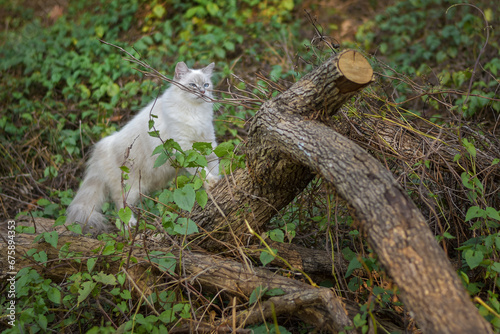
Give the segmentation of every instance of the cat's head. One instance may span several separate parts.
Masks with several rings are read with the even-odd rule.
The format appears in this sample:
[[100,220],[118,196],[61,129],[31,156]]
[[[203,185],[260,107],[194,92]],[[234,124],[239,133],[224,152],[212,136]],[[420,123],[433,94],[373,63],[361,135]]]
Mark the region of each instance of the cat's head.
[[213,89],[211,80],[210,80],[215,64],[213,63],[201,69],[189,69],[184,62],[178,62],[175,68],[174,80],[182,85],[192,92],[183,92],[187,98],[200,103],[206,101],[200,97],[200,94],[204,95],[212,99],[212,89]]

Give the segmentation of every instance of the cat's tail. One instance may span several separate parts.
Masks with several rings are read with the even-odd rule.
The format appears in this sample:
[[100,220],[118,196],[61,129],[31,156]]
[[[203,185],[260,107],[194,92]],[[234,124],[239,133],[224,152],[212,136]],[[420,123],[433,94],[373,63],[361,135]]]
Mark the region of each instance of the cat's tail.
[[83,226],[82,227],[83,233],[91,233],[96,235],[106,231],[109,229],[105,216],[101,213],[101,208],[106,199],[106,183],[103,176],[89,168],[81,186],[66,212],[66,223],[72,223],[76,222]]

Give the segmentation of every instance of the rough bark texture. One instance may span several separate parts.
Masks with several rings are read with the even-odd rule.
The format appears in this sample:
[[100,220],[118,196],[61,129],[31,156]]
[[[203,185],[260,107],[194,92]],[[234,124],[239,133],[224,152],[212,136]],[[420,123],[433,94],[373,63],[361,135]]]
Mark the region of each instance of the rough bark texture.
[[[437,245],[422,215],[386,169],[366,152],[325,125],[342,104],[363,86],[369,84],[371,80],[361,80],[356,76],[353,83],[349,74],[357,71],[342,71],[338,68],[353,66],[371,73],[368,63],[352,50],[332,58],[303,78],[288,90],[263,105],[252,122],[247,149],[248,163],[247,170],[239,172],[223,182],[214,189],[214,201],[208,205],[203,212],[198,211],[193,218],[209,231],[219,231],[211,236],[224,242],[239,241],[234,236],[241,237],[247,229],[243,220],[248,221],[256,231],[261,231],[264,224],[293,197],[304,188],[312,177],[312,173],[317,173],[333,184],[339,194],[355,209],[357,217],[367,235],[370,244],[402,293],[402,299],[414,315],[423,331],[430,333],[490,333],[491,329],[488,323],[480,316],[442,250]],[[213,239],[201,244],[209,248],[217,248],[217,242]],[[343,62],[342,57],[347,57],[353,61]]]
[[[165,278],[163,273],[155,268],[150,261],[152,255],[147,253],[154,250],[167,254],[171,252],[178,258],[182,259],[179,266],[182,270],[185,280],[196,286],[200,286],[202,292],[223,293],[227,296],[235,296],[246,304],[252,291],[259,286],[269,289],[281,289],[285,295],[273,297],[261,304],[256,304],[248,310],[236,312],[236,323],[238,327],[262,322],[264,318],[272,321],[273,313],[280,315],[297,316],[306,323],[313,325],[316,329],[336,333],[343,330],[345,326],[353,326],[346,309],[356,314],[356,307],[348,307],[328,288],[317,288],[303,282],[279,275],[266,269],[252,267],[251,263],[242,264],[235,261],[222,259],[212,255],[186,251],[181,252],[176,248],[167,248],[152,244],[142,247],[126,247],[120,252],[106,257],[92,251],[104,248],[105,242],[83,237],[59,236],[58,247],[69,243],[68,253],[79,254],[77,262],[71,258],[65,259],[61,251],[44,242],[32,244],[37,235],[20,235],[16,241],[16,270],[30,266],[56,282],[62,282],[68,275],[87,270],[86,261],[90,258],[98,257],[97,268],[103,266],[108,274],[116,274],[121,271],[126,271],[132,292],[138,299],[142,295],[149,296],[158,284],[164,285]],[[32,248],[46,252],[48,260],[44,265],[24,256]],[[0,252],[6,252],[8,244],[0,239]],[[128,266],[123,264],[128,262],[130,255],[138,261]],[[0,261],[1,268],[8,268],[6,260],[2,257]],[[203,329],[206,324],[196,328],[196,332],[211,332]],[[228,326],[228,322],[220,321],[219,326]],[[385,324],[386,327],[396,329],[392,324]],[[53,222],[45,226],[49,231]],[[276,305],[272,311],[271,303]],[[5,273],[0,272],[0,278]]]

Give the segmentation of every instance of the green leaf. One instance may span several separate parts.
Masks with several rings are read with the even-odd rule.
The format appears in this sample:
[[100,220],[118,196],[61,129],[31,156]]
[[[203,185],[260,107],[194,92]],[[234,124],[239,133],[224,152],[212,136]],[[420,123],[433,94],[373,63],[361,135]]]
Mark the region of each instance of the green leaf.
[[484,255],[481,251],[479,251],[475,250],[469,249],[464,252],[464,257],[468,266],[472,269],[476,268],[483,261]]
[[92,281],[86,281],[81,284],[81,287],[78,292],[78,304],[79,304],[86,299],[96,286],[96,283]]
[[38,205],[42,206],[46,206],[52,203],[48,200],[44,198],[42,198],[38,200],[37,203]]
[[353,257],[348,266],[345,276],[345,278],[349,277],[355,269],[361,268],[362,266],[357,257]]
[[33,256],[34,260],[40,263],[44,263],[46,266],[46,263],[48,259],[47,255],[45,251],[41,251],[37,253],[34,253]]
[[194,150],[196,150],[200,152],[201,154],[206,155],[210,154],[212,151],[212,143],[206,142],[194,142],[192,146]]
[[492,266],[491,267],[493,270],[499,273],[500,273],[500,263],[498,262],[494,262]]
[[107,90],[107,94],[109,97],[113,97],[119,94],[120,90],[119,84],[113,83],[109,85]]
[[93,270],[97,261],[97,258],[89,258],[87,261],[87,268],[89,273],[91,273]]
[[76,223],[68,225],[67,226],[68,231],[72,232],[78,235],[81,235],[83,231],[82,230],[82,226],[80,224]]
[[177,260],[175,256],[171,253],[166,254],[160,251],[152,251],[154,252],[150,252],[151,258],[151,262],[158,264],[159,269],[165,272],[168,272],[173,275],[175,274],[175,269],[177,264]]
[[214,153],[219,157],[222,157],[228,154],[228,153],[232,153],[234,150],[234,146],[232,143],[228,142],[224,142],[220,144],[214,149]]
[[266,293],[267,296],[278,296],[283,295],[286,293],[280,288],[272,288],[274,289],[269,289]]
[[190,212],[192,209],[194,205],[196,199],[196,195],[194,189],[189,183],[182,188],[178,188],[174,190],[173,199],[174,197],[174,202],[182,209]]
[[53,231],[51,232],[46,232],[44,233],[44,237],[45,241],[51,245],[52,247],[57,248],[58,238],[58,233],[57,231]]
[[126,224],[128,224],[132,216],[132,212],[130,208],[128,207],[124,207],[126,208],[122,208],[118,211],[118,215],[122,221]]
[[208,201],[208,196],[205,190],[201,189],[196,192],[196,200],[200,207],[204,209]]
[[113,240],[111,240],[107,242],[102,252],[102,255],[111,255],[115,253],[116,249],[115,244],[117,243]]
[[489,218],[494,219],[500,221],[500,217],[499,210],[498,212],[495,208],[489,207],[488,206],[485,210],[486,213]]
[[464,139],[463,137],[462,142],[463,145],[471,156],[471,157],[475,158],[476,156],[476,150],[473,144],[469,142],[465,137]]
[[168,324],[176,320],[177,319],[174,314],[173,310],[170,309],[165,311],[160,314],[159,320],[166,324]]
[[482,209],[476,206],[473,206],[469,208],[466,214],[465,222],[466,220],[466,222],[472,219],[485,216],[485,211]]
[[126,274],[122,272],[121,272],[117,274],[117,280],[120,285],[123,286],[124,283],[126,279]]
[[61,291],[58,289],[54,287],[50,287],[47,292],[47,296],[49,300],[56,304],[60,304],[61,302]]
[[260,300],[262,296],[266,293],[267,289],[262,286],[257,286],[252,292],[249,298],[249,304],[251,305]]
[[213,16],[217,16],[219,13],[219,8],[217,4],[213,2],[209,2],[206,7],[207,10],[209,14]]
[[120,170],[121,170],[125,173],[130,173],[130,170],[127,166],[123,165],[121,167],[120,165]]
[[132,299],[131,292],[128,290],[124,290],[120,293],[120,297],[123,299],[128,300]]
[[464,186],[469,189],[474,190],[475,190],[475,186],[473,185],[477,185],[477,184],[475,180],[477,180],[477,178],[473,178],[470,174],[466,172],[462,172],[461,174],[461,178]]
[[94,281],[99,282],[105,285],[116,285],[117,283],[117,281],[114,275],[110,274],[106,274],[102,272],[100,272],[92,276],[94,280]]
[[42,314],[38,314],[40,315],[37,315],[37,323],[41,326],[39,327],[45,331],[47,331],[47,326],[48,322],[46,316]]
[[455,237],[448,232],[444,232],[443,235],[446,239],[455,239]]
[[157,131],[150,131],[148,132],[149,136],[150,136],[154,138],[159,138],[159,132]]
[[163,147],[168,151],[174,150],[174,149],[180,152],[183,152],[182,148],[180,146],[176,141],[172,139],[168,139],[164,144]]
[[179,218],[176,223],[173,231],[181,235],[190,235],[194,233],[198,233],[199,231],[197,226],[195,222],[188,218]]
[[170,155],[167,155],[165,151],[163,149],[162,151],[157,158],[154,163],[154,166],[152,167],[156,168],[165,164],[169,159]]
[[[269,263],[274,260],[275,256],[271,255],[268,250],[265,250],[261,252],[260,256],[260,260],[263,265],[264,266],[265,266]],[[272,249],[276,255],[277,252],[277,249]]]
[[284,234],[283,230],[279,229],[275,229],[270,231],[269,232],[269,238],[274,241],[283,243],[284,241]]
[[165,8],[162,5],[158,4],[154,6],[152,11],[155,16],[160,19],[163,17],[166,12]]

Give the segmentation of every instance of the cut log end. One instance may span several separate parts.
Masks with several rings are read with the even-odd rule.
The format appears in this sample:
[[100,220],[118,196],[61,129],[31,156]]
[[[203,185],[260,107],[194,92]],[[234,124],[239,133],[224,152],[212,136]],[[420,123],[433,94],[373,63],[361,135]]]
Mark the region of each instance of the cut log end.
[[372,82],[373,78],[373,70],[371,66],[364,56],[357,52],[352,50],[348,50],[340,54],[338,58],[338,68],[343,75],[346,80],[350,82],[356,86],[363,86],[367,85]]

